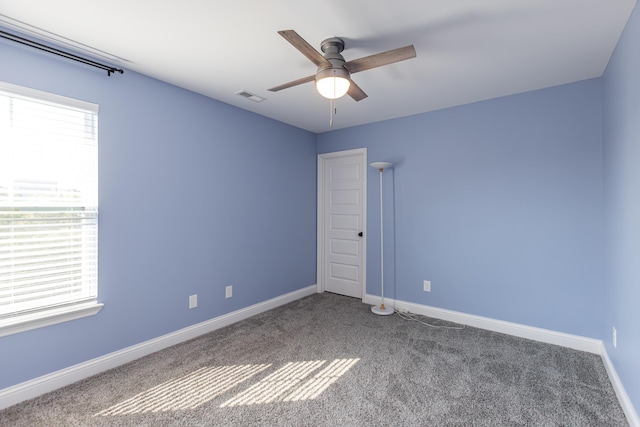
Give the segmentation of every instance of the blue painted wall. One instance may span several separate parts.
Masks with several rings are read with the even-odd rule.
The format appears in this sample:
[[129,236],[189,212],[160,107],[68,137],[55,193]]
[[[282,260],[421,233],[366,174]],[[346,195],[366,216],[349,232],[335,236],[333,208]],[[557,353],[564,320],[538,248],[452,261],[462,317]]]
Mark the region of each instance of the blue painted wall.
[[[387,225],[385,231],[386,254],[395,254],[395,272],[392,256],[385,256],[385,295],[402,300],[594,338],[602,338],[604,285],[603,251],[602,142],[602,80],[596,79],[472,104],[430,113],[325,133],[318,136],[318,152],[329,152],[367,146],[369,161],[390,161],[396,164],[384,177],[385,205]],[[379,173],[370,167],[368,189],[367,292],[379,295]],[[424,279],[432,281],[432,291],[426,294],[422,289]]]
[[[316,135],[230,106],[135,73],[107,77],[105,72],[61,59],[0,39],[0,80],[84,100],[99,104],[99,227],[99,299],[106,307],[96,316],[0,338],[0,389],[172,332],[182,328],[314,284],[316,264]],[[188,295],[198,294],[198,309],[188,310]],[[224,299],[226,285],[234,285],[233,299]]]
[[[605,345],[628,394],[636,409],[640,409],[640,197],[640,55],[640,10],[636,7],[630,18],[604,75],[605,100],[604,105],[604,169],[606,204],[607,256],[607,293],[605,319],[603,331]],[[618,344],[615,349],[612,344],[612,327],[617,328]]]

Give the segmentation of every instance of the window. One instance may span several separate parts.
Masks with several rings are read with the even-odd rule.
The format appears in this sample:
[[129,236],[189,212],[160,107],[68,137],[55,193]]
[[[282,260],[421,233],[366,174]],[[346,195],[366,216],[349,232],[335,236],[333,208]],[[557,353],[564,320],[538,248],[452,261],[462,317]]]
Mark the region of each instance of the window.
[[0,82],[0,336],[90,315],[99,311],[102,305],[97,303],[97,248],[98,226],[97,145],[98,105],[7,84]]

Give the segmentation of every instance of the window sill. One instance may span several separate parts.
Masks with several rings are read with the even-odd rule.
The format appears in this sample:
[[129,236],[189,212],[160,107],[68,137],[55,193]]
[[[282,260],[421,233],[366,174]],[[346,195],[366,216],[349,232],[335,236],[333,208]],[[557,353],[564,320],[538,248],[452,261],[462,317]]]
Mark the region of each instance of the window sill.
[[0,321],[0,337],[27,331],[34,329],[91,316],[97,314],[102,308],[104,304],[95,302],[47,311],[46,313],[39,313],[26,316],[22,316],[18,318],[12,318]]

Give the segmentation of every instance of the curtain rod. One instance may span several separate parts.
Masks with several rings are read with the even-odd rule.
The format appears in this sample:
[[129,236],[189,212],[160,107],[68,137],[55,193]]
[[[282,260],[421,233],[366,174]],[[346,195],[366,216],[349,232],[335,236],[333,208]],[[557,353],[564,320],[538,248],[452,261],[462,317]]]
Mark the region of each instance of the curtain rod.
[[106,70],[109,77],[113,73],[118,73],[123,74],[124,70],[113,67],[67,52],[25,38],[0,30],[0,37],[34,48],[53,54],[98,68]]

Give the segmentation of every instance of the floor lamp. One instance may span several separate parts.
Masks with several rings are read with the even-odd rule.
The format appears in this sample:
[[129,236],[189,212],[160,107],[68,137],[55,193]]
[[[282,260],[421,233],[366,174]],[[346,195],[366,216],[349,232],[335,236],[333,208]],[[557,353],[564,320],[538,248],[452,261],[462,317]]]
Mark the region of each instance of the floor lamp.
[[380,263],[381,285],[381,304],[378,306],[372,306],[371,310],[374,314],[381,315],[390,315],[394,313],[394,309],[390,307],[385,307],[384,302],[384,243],[383,228],[384,224],[383,219],[383,199],[382,178],[384,169],[389,169],[392,165],[392,163],[386,162],[375,162],[370,164],[370,166],[379,170],[380,184],[380,242],[381,254]]

